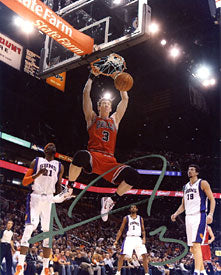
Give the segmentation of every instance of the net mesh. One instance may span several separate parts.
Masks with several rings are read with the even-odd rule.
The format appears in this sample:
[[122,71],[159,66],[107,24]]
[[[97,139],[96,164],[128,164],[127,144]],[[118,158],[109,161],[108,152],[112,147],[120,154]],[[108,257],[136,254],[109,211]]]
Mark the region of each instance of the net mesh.
[[113,76],[117,73],[123,72],[126,68],[126,64],[124,58],[117,54],[113,53],[105,57],[102,57],[92,62],[91,63],[91,67],[94,72],[108,76]]

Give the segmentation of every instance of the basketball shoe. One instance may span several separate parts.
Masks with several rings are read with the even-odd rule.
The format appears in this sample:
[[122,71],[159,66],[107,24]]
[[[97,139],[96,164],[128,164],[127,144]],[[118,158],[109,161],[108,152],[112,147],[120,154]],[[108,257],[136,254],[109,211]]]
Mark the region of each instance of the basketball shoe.
[[16,267],[16,271],[15,271],[14,275],[23,275],[24,274],[24,270],[22,266],[21,265],[17,265]]
[[106,222],[108,219],[108,214],[111,210],[114,207],[115,203],[111,198],[112,197],[103,197],[101,200],[101,215],[103,214],[107,214],[105,215],[104,215],[101,217],[104,222]]

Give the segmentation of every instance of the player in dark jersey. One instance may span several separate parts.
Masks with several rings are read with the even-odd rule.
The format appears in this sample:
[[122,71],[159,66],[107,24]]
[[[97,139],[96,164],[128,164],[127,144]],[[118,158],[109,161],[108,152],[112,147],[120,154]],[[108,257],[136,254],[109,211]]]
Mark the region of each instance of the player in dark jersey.
[[108,181],[118,185],[116,193],[111,197],[103,197],[101,201],[102,207],[101,214],[107,214],[102,216],[103,221],[107,221],[108,217],[108,213],[114,206],[121,196],[131,189],[133,185],[138,183],[138,172],[134,169],[127,165],[123,165],[118,163],[114,156],[115,147],[118,127],[120,122],[126,111],[128,103],[128,94],[124,91],[120,91],[121,99],[115,112],[110,116],[112,109],[112,101],[103,98],[98,101],[98,108],[99,116],[94,112],[90,95],[94,75],[92,74],[87,81],[83,91],[83,109],[89,135],[88,147],[87,150],[83,150],[79,151],[74,155],[72,163],[69,169],[69,182],[71,186],[81,173],[82,167],[86,173],[95,173],[100,175],[115,167],[115,169],[103,176]]

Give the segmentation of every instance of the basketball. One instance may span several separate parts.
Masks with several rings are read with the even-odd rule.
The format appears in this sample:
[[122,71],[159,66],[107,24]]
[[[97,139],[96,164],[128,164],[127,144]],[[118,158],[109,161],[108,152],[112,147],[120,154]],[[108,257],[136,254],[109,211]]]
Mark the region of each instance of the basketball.
[[128,91],[132,88],[133,84],[133,80],[132,76],[128,73],[123,72],[118,74],[117,74],[114,80],[114,84],[116,89],[120,91]]

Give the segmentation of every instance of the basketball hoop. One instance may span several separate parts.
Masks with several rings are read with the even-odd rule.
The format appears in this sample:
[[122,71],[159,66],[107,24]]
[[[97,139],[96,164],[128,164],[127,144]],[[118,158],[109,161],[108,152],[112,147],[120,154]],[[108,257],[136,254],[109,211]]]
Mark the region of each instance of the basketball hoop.
[[113,79],[116,75],[117,74],[123,72],[126,68],[126,63],[123,57],[115,53],[111,53],[111,54],[105,57],[102,57],[90,63],[90,65],[92,69],[92,74],[93,72],[96,76],[97,75],[101,74],[107,76],[111,76]]

